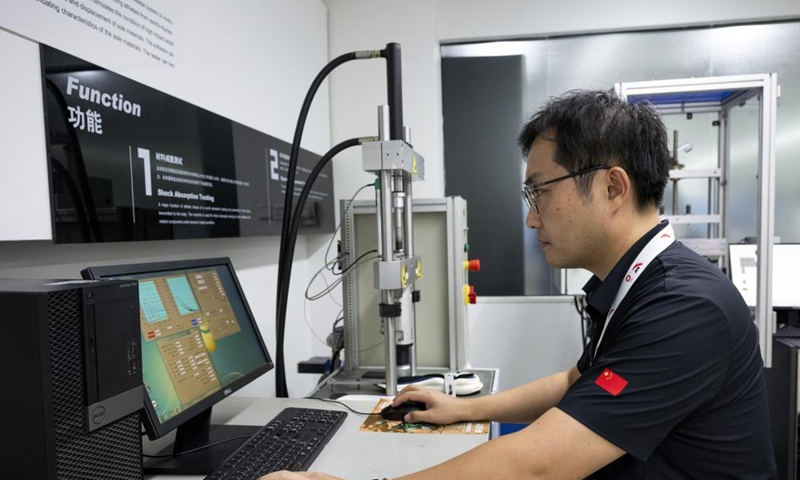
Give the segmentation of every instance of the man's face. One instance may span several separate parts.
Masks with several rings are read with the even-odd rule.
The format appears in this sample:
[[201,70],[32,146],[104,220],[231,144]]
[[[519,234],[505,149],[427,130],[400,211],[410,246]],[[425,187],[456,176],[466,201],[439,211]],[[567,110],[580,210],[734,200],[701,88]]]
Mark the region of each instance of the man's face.
[[[543,250],[547,262],[553,267],[566,268],[582,268],[591,269],[600,253],[603,238],[602,222],[603,216],[594,200],[597,176],[602,175],[605,171],[601,170],[596,172],[588,200],[579,193],[574,177],[547,185],[538,190],[536,202],[538,213],[535,208],[530,208],[526,218],[526,224],[529,228],[537,229],[538,242]],[[545,136],[540,135],[534,142],[528,155],[525,177],[529,186],[554,179],[571,173],[555,162],[556,144]]]

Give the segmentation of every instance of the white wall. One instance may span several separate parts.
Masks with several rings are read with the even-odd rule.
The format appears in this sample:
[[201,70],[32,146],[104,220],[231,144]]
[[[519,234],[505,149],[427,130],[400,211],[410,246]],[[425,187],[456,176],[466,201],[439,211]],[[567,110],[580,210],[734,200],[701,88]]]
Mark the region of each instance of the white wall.
[[[414,183],[414,195],[418,198],[443,197],[442,140],[439,47],[436,31],[436,3],[425,0],[400,1],[327,1],[329,12],[329,50],[331,58],[350,51],[383,49],[388,42],[401,42],[402,51],[404,123],[411,128],[411,141],[414,148],[426,158],[426,180]],[[377,135],[377,107],[387,103],[386,90],[386,62],[381,59],[353,62],[337,69],[331,76],[331,136],[333,142],[360,136]],[[354,151],[342,154],[339,161],[334,162],[334,177],[339,198],[372,180],[372,176],[362,171],[359,152]]]
[[[152,87],[291,143],[298,113],[309,84],[328,59],[327,38],[327,15],[325,6],[317,0],[244,0],[233,3],[207,0],[152,0],[148,2],[169,9],[175,19],[178,56],[175,68],[163,67],[131,53],[130,49],[107,42],[87,40],[81,30],[73,29],[36,1],[4,0],[0,5],[0,62],[4,67],[0,85],[0,238],[20,240],[0,242],[0,277],[77,278],[81,268],[91,265],[223,256],[231,257],[270,352],[275,352],[275,296],[279,237],[167,241],[89,245],[52,245],[50,241],[50,219],[38,42],[46,43]],[[287,374],[291,396],[303,396],[313,388],[316,378],[296,373],[296,363],[311,356],[330,354],[310,333],[303,317],[301,296],[312,270],[320,268],[322,237],[303,237],[298,241],[287,323],[286,344]],[[302,146],[321,155],[330,147],[329,113],[327,87],[320,90],[308,120]],[[328,307],[309,306],[310,325],[324,338],[336,314]],[[274,375],[272,371],[241,392],[255,395],[274,395]]]
[[51,237],[49,190],[47,178],[46,146],[44,137],[43,100],[40,81],[33,81],[41,75],[39,60],[38,44],[0,29],[0,64],[15,67],[4,72],[13,71],[13,75],[4,74],[0,82],[0,143],[0,204],[0,238],[7,240],[45,239]]
[[[441,196],[444,192],[441,90],[439,47],[441,43],[611,31],[719,24],[800,17],[800,3],[796,0],[768,0],[757,2],[746,0],[699,2],[692,0],[666,2],[568,0],[560,2],[517,0],[486,1],[482,0],[325,0],[329,13],[329,45],[331,57],[352,50],[379,48],[389,42],[399,42],[402,48],[405,123],[411,127],[414,146],[426,159],[427,181],[414,187],[416,196]],[[471,337],[478,340],[471,347],[473,366],[500,367],[503,386],[509,387],[548,373],[554,368],[572,365],[578,359],[574,352],[580,350],[575,310],[570,303],[538,305],[527,300],[483,302],[479,296],[479,306],[470,310]],[[355,68],[343,68],[331,80],[331,132],[334,139],[375,132],[375,105],[385,102],[383,65],[360,65]],[[367,180],[357,161],[336,163],[334,171],[337,188],[347,185],[349,190]],[[544,350],[535,351],[506,348],[527,333],[532,346],[544,338],[570,347],[556,351]],[[494,329],[499,319],[508,328]],[[536,106],[524,106],[523,111],[530,111]],[[531,368],[520,369],[522,363]]]

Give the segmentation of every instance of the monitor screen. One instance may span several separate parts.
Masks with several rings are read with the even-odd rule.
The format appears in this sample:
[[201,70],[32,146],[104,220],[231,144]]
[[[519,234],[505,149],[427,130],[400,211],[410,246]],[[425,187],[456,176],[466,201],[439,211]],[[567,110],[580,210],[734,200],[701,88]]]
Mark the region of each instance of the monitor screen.
[[176,450],[188,449],[209,439],[181,438],[180,428],[191,430],[195,436],[208,437],[210,410],[212,406],[272,368],[273,364],[228,258],[95,267],[86,268],[82,273],[85,278],[137,280],[139,284],[142,369],[145,398],[143,421],[149,437],[155,439],[179,427],[179,440],[187,445],[175,445]]
[[756,307],[757,283],[757,267],[756,244],[729,244],[729,274],[732,282],[736,287],[744,299],[747,305],[751,307]]
[[[800,307],[800,290],[794,282],[800,273],[800,244],[774,244],[771,279],[773,308],[795,308]],[[758,263],[757,246],[753,244],[729,244],[730,277],[732,281],[742,295],[748,306],[756,307],[757,283],[757,267]]]

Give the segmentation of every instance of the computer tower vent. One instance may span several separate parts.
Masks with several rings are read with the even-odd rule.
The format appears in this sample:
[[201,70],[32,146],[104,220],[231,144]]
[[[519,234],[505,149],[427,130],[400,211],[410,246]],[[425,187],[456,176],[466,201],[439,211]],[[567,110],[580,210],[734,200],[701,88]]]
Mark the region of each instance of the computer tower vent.
[[80,289],[49,292],[47,298],[51,367],[58,480],[87,479],[97,480],[112,479],[128,480],[142,478],[142,452],[140,417],[138,411],[92,433],[86,433],[84,418],[78,412],[84,411],[85,405],[83,358],[83,340]]

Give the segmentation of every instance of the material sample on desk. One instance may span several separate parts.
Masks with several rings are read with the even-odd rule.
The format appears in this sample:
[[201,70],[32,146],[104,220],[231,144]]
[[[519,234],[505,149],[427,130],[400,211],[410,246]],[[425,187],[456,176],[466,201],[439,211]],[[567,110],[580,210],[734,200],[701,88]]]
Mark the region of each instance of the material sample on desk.
[[391,399],[385,398],[379,400],[372,410],[372,415],[368,416],[360,427],[360,431],[365,431],[385,433],[435,434],[484,434],[489,432],[489,422],[461,422],[450,425],[441,426],[424,423],[407,423],[403,421],[396,421],[386,420],[381,417],[380,413],[383,408],[391,404]]

